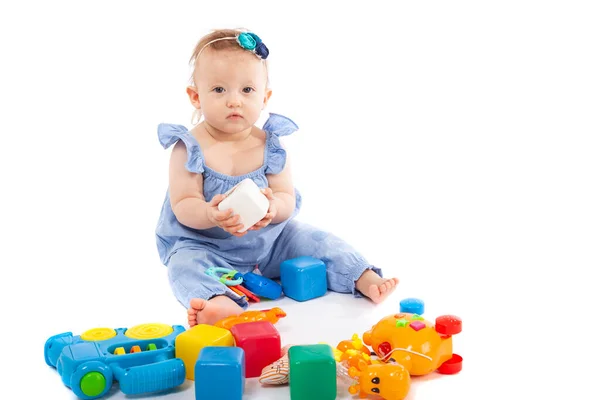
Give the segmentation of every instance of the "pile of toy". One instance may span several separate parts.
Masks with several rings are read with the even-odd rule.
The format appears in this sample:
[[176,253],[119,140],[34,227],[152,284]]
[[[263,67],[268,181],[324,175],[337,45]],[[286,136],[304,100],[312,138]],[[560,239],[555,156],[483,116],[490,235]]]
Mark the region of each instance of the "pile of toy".
[[[287,314],[278,307],[257,311],[249,311],[219,321],[213,325],[200,324],[188,329],[179,325],[145,324],[127,328],[95,328],[75,337],[70,331],[52,336],[45,343],[44,355],[46,363],[57,370],[63,382],[81,399],[96,399],[107,394],[114,382],[118,382],[120,390],[127,395],[139,395],[168,390],[183,384],[186,379],[194,381],[196,399],[240,400],[244,394],[246,378],[257,378],[262,385],[289,385],[291,400],[331,400],[336,398],[339,380],[347,384],[349,393],[364,397],[368,395],[389,400],[403,400],[410,390],[410,377],[432,373],[453,374],[462,369],[462,357],[453,353],[452,336],[462,330],[461,319],[452,315],[439,316],[433,324],[423,318],[424,303],[417,299],[401,300],[399,313],[384,317],[360,338],[358,333],[334,347],[321,343],[286,346],[282,348],[280,334],[274,325]],[[230,286],[242,285],[245,278],[250,283],[243,289],[252,291],[252,296],[276,296],[278,291],[301,302],[322,295],[327,291],[324,264],[308,256],[282,262],[281,271],[281,284],[261,278],[236,276],[236,272],[213,270],[209,273]],[[217,276],[220,271],[226,275]]]

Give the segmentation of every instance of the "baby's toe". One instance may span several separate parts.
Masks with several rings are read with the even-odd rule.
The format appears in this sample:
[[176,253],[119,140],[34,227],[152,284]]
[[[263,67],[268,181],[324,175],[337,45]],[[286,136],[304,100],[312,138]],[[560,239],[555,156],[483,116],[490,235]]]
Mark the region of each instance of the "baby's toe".
[[190,308],[195,310],[196,312],[204,309],[207,303],[208,302],[204,299],[199,298],[195,298],[190,301]]

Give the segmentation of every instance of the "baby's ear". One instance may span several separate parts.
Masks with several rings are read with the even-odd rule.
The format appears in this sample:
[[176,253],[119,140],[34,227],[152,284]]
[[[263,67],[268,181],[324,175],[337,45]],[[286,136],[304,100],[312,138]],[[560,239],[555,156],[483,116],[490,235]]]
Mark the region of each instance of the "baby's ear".
[[191,103],[195,108],[200,109],[201,107],[197,90],[198,89],[193,86],[188,86],[186,89],[186,93],[187,93]]
[[269,100],[272,94],[272,90],[267,88],[265,91],[265,93],[263,101],[263,110],[267,105]]

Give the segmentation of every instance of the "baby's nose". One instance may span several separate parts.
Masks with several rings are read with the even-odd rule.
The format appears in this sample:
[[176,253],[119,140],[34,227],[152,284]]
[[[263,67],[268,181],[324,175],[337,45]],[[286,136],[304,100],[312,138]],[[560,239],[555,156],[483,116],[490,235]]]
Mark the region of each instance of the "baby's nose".
[[231,94],[228,98],[227,103],[228,107],[240,107],[241,105],[241,100],[239,95],[235,94]]

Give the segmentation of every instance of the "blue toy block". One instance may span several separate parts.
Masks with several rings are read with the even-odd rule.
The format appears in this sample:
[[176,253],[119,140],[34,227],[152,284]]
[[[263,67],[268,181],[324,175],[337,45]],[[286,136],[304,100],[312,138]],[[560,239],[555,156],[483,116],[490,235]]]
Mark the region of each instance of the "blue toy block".
[[243,349],[239,347],[208,346],[203,348],[200,352],[195,365],[195,396],[196,400],[210,399],[235,400],[241,400],[245,387],[245,354]]
[[287,260],[282,262],[280,266],[281,284],[285,295],[297,301],[305,301],[325,295],[327,291],[327,283],[326,266],[324,262],[318,259],[306,256],[296,258]]
[[424,303],[422,300],[415,298],[407,298],[400,301],[400,313],[411,313],[421,315],[424,313]]

